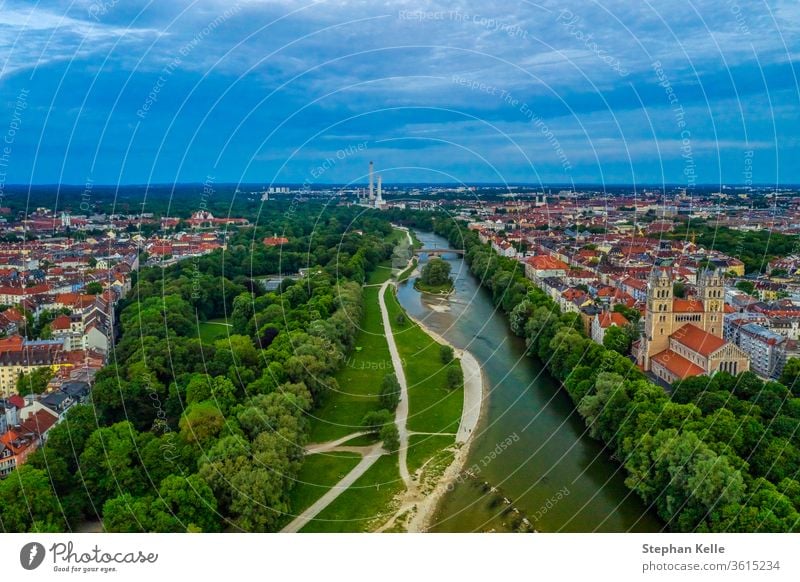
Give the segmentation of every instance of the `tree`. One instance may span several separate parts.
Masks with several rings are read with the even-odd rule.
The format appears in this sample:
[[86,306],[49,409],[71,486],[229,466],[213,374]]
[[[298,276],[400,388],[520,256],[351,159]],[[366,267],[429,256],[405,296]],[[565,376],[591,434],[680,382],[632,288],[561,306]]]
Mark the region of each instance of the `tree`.
[[736,288],[741,291],[750,295],[754,295],[755,289],[755,285],[752,281],[744,280],[739,280],[735,285]]
[[394,422],[394,416],[391,411],[384,409],[378,409],[380,410],[371,411],[365,414],[361,423],[364,428],[371,432],[378,432],[383,425]]
[[153,520],[156,531],[190,531],[216,532],[220,530],[219,518],[217,514],[217,502],[210,487],[197,475],[191,475],[185,478],[178,475],[170,475],[162,481],[159,490],[159,499],[155,506],[155,513]]
[[677,281],[673,283],[673,295],[678,298],[685,298],[686,292],[686,286],[682,281]]
[[631,341],[630,334],[626,332],[623,328],[614,325],[605,330],[603,341],[603,346],[608,349],[616,352],[622,355],[626,355],[630,351]]
[[86,446],[80,457],[80,469],[87,491],[95,503],[99,505],[121,493],[136,495],[144,493],[148,487],[148,482],[140,464],[136,441],[139,435],[131,423],[126,421],[95,430],[87,441]]
[[401,387],[394,372],[385,375],[383,379],[379,396],[380,404],[382,408],[393,412],[396,409],[400,399]]
[[797,381],[800,377],[800,358],[794,357],[790,357],[787,361],[782,371],[779,381],[790,389],[795,396],[800,396],[800,382]]
[[441,345],[439,353],[440,353],[440,359],[442,363],[446,365],[453,361],[454,357],[454,351],[452,347],[448,345]]
[[460,366],[456,365],[449,365],[446,369],[446,381],[448,386],[452,389],[458,388],[462,385],[463,381],[463,374]]
[[211,401],[205,401],[191,404],[180,421],[181,436],[188,442],[203,444],[208,442],[208,440],[218,435],[224,426],[224,417],[219,408]]
[[87,294],[92,295],[97,295],[103,293],[103,287],[101,283],[94,281],[86,285],[86,289],[85,290]]
[[394,452],[398,450],[400,445],[398,427],[393,423],[387,423],[380,429],[379,438],[383,441],[383,445],[385,449],[391,452]]
[[432,287],[445,285],[451,282],[450,275],[451,267],[450,263],[437,257],[433,257],[426,263],[421,272],[420,281],[425,284]]
[[0,480],[0,526],[6,532],[46,532],[57,531],[65,527],[57,498],[53,493],[47,473],[24,464],[4,479]]
[[45,392],[50,381],[54,375],[53,369],[48,366],[43,366],[35,369],[31,372],[27,374],[20,373],[16,386],[17,393],[21,395],[32,394],[41,394]]

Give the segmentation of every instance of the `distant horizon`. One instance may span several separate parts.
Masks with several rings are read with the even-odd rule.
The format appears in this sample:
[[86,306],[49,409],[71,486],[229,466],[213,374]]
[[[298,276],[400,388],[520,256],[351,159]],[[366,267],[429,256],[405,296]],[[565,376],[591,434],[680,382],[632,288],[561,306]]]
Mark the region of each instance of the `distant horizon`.
[[[573,183],[547,182],[538,183],[526,182],[469,182],[465,183],[453,182],[391,182],[383,181],[383,190],[390,186],[423,186],[482,187],[583,188],[587,187],[602,188],[665,188],[682,188],[689,191],[706,188],[800,188],[800,183],[700,183],[690,186],[685,184],[668,182],[662,183],[643,182],[639,183],[595,183],[589,182]],[[205,181],[179,181],[181,182],[121,183],[91,183],[91,188],[153,187],[192,186],[205,185]],[[262,181],[240,182],[223,182],[213,182],[214,187],[225,186],[294,187],[303,186],[303,182],[266,182]],[[7,188],[49,187],[86,189],[88,184],[72,183],[43,183],[10,183],[3,186]],[[345,182],[331,182],[329,183],[316,183],[307,185],[310,189],[324,187],[368,188],[368,182],[349,183]]]

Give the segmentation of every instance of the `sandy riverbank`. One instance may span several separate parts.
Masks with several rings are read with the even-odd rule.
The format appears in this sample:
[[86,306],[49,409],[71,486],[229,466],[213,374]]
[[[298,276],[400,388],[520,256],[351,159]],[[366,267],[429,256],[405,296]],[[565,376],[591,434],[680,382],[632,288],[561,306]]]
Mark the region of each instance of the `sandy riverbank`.
[[450,465],[445,469],[433,490],[417,503],[415,512],[408,524],[407,531],[412,533],[423,532],[429,528],[437,507],[443,496],[456,482],[463,469],[475,436],[475,430],[485,409],[488,390],[479,362],[469,351],[458,349],[443,337],[426,326],[419,320],[408,314],[407,315],[431,337],[438,342],[452,347],[461,364],[464,377],[464,402],[460,421],[456,436],[456,444],[458,448]]

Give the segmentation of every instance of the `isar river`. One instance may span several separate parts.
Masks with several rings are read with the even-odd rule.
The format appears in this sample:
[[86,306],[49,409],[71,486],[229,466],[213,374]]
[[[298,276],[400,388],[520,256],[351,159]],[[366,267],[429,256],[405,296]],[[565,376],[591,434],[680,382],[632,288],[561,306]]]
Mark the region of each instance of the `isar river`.
[[[398,298],[406,310],[456,346],[471,351],[481,364],[489,395],[465,466],[474,476],[463,474],[441,501],[431,530],[440,532],[517,531],[522,517],[527,518],[539,532],[653,532],[662,529],[662,522],[624,484],[625,472],[600,442],[590,438],[568,395],[549,374],[539,360],[525,355],[524,341],[512,334],[503,311],[494,308],[489,292],[481,287],[463,260],[455,255],[445,255],[451,263],[455,292],[446,299],[424,295],[413,289],[413,279],[399,285]],[[430,233],[416,232],[425,247],[448,248],[448,240]]]

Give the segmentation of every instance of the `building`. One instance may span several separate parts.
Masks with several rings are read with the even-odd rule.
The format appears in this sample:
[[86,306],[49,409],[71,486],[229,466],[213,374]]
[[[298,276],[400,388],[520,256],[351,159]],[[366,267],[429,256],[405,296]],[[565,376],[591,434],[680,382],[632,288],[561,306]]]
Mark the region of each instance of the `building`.
[[599,344],[603,344],[605,333],[608,328],[612,326],[616,326],[622,328],[630,323],[621,313],[612,311],[605,311],[596,315],[592,321],[591,330],[591,336],[592,340]]
[[54,371],[63,366],[68,365],[63,348],[63,341],[51,340],[26,341],[17,336],[0,341],[0,398],[15,393],[17,380],[21,374],[27,374],[38,368],[45,367],[51,367]]
[[724,293],[722,279],[714,272],[708,271],[698,278],[698,299],[676,299],[672,293],[673,278],[671,272],[663,267],[652,270],[648,283],[644,330],[638,347],[637,362],[646,371],[669,383],[688,377],[702,374],[711,375],[719,370],[735,374],[749,370],[749,360],[747,354],[736,345],[723,339]]
[[525,264],[525,271],[526,277],[538,284],[542,279],[549,277],[556,277],[563,278],[569,270],[569,266],[561,260],[545,255],[539,255],[526,259]]
[[786,348],[787,338],[756,323],[746,323],[738,327],[735,337],[735,342],[749,357],[752,370],[761,376],[767,378],[779,378],[786,361]]

